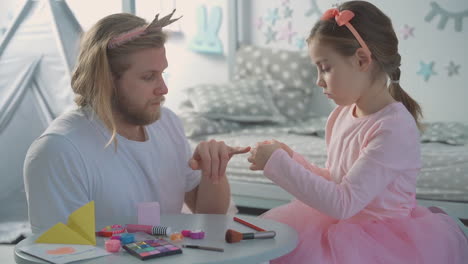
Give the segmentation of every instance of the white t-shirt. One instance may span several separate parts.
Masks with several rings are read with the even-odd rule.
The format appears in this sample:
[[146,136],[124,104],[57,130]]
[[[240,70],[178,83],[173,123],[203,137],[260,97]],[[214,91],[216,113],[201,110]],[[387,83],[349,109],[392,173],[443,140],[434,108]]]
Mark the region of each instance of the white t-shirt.
[[162,108],[161,119],[146,127],[147,140],[145,142],[131,141],[117,134],[117,152],[113,143],[106,148],[104,147],[110,138],[110,132],[89,107],[70,111],[57,118],[39,138],[33,142],[26,156],[24,167],[24,178],[29,210],[29,217],[33,232],[38,233],[46,230],[58,222],[66,223],[70,213],[94,199],[96,226],[97,230],[107,225],[137,223],[137,203],[156,201],[160,203],[161,213],[180,213],[183,205],[185,192],[192,190],[200,183],[201,173],[189,168],[188,163],[192,153],[181,123],[175,114],[167,108]]

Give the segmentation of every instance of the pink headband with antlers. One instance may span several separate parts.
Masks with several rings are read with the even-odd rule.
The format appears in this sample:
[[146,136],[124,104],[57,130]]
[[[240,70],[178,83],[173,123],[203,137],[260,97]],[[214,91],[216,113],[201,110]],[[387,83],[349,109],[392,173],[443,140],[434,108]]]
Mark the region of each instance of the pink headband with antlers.
[[368,54],[370,56],[371,56],[371,52],[370,50],[360,35],[356,30],[349,22],[355,15],[354,12],[353,12],[349,10],[345,10],[340,12],[337,8],[333,8],[326,11],[321,18],[321,20],[328,20],[334,18],[339,27],[344,25],[349,29],[361,46]]
[[141,26],[143,27],[134,28],[136,29],[121,34],[111,39],[108,44],[108,48],[111,49],[121,45],[125,43],[142,35],[145,31],[147,27],[148,26]]
[[152,31],[160,31],[163,27],[168,25],[176,21],[182,17],[172,19],[172,15],[176,12],[175,8],[171,13],[160,19],[159,18],[159,14],[156,15],[153,21],[149,24],[145,26],[141,26],[136,28],[132,30],[118,35],[110,39],[107,46],[110,49],[120,46],[142,35],[147,32]]

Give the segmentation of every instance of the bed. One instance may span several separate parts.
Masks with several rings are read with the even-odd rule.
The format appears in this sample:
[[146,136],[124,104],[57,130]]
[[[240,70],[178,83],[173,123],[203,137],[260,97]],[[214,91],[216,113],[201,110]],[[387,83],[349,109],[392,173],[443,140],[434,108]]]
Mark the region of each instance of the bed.
[[[181,105],[180,114],[187,134],[193,147],[202,140],[214,139],[223,141],[232,146],[252,146],[257,142],[274,138],[287,144],[310,161],[320,166],[324,165],[326,158],[326,147],[324,137],[324,130],[327,114],[331,109],[331,104],[317,104],[317,100],[327,101],[322,97],[318,99],[317,87],[303,88],[314,83],[315,75],[306,55],[291,51],[272,50],[251,46],[244,46],[238,50],[236,69],[236,80],[225,84],[205,84],[191,87],[186,90],[187,100]],[[427,206],[437,206],[442,208],[448,213],[462,219],[468,219],[468,125],[454,122],[425,123],[426,130],[421,134],[423,167],[417,183],[417,198],[420,204]],[[246,155],[233,156],[228,166],[227,173],[231,186],[233,198],[237,206],[267,209],[289,202],[293,197],[277,186],[258,171],[250,171]],[[306,75],[304,69],[312,74]]]
[[[456,146],[434,142],[422,143],[423,167],[418,179],[417,192],[417,197],[422,203],[443,206],[450,205],[452,209],[446,209],[450,211],[457,211],[456,214],[464,218],[468,218],[468,146],[464,145]],[[292,196],[274,184],[259,171],[252,171],[248,170],[249,164],[245,156],[234,156],[230,162],[227,171],[231,186],[234,199],[237,205],[251,207],[268,209],[288,202]],[[326,158],[326,148],[324,139],[316,136],[297,134],[271,129],[260,130],[256,133],[240,131],[222,134],[215,134],[204,137],[192,138],[191,141],[194,146],[198,141],[212,138],[225,141],[228,145],[239,146],[252,145],[262,140],[274,138],[285,143],[312,162],[320,166],[324,165]]]

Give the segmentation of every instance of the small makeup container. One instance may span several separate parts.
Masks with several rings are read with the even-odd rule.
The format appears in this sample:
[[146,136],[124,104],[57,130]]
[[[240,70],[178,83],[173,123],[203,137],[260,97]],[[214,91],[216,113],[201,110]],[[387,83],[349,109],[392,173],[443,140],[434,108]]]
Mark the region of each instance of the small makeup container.
[[120,240],[112,239],[110,239],[105,241],[105,247],[106,251],[114,253],[117,252],[119,252],[121,245],[121,244]]
[[123,233],[120,238],[120,242],[121,240],[122,244],[126,244],[133,243],[135,241],[135,237],[134,234],[127,233]]
[[205,235],[204,231],[200,230],[194,230],[196,231],[191,231],[190,236],[190,238],[195,239],[202,239],[206,236]]
[[182,230],[181,233],[184,237],[190,237],[191,233],[191,231],[189,230]]
[[172,233],[170,236],[170,240],[174,242],[179,242],[183,241],[184,237],[181,233],[175,232],[176,233]]
[[171,227],[161,226],[142,225],[132,224],[127,224],[126,227],[127,232],[131,233],[138,232],[144,232],[153,235],[160,235],[169,236],[173,232],[172,231]]

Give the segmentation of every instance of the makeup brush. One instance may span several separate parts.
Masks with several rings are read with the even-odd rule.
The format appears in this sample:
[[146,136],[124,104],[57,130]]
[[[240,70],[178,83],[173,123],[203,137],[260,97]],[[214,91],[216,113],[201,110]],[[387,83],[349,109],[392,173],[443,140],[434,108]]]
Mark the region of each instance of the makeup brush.
[[236,243],[242,241],[240,240],[255,239],[260,239],[271,238],[275,237],[276,233],[275,231],[267,231],[252,233],[241,233],[237,231],[230,229],[229,228],[226,232],[225,237],[226,242],[231,243]]

